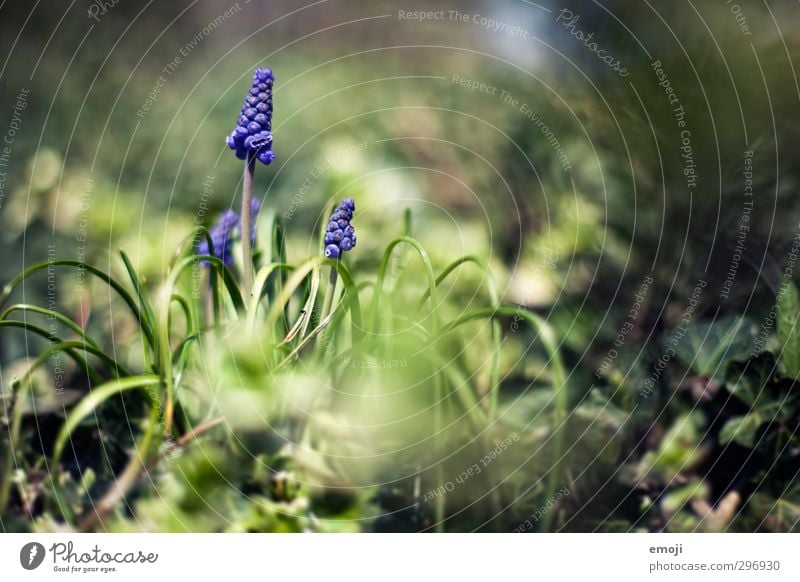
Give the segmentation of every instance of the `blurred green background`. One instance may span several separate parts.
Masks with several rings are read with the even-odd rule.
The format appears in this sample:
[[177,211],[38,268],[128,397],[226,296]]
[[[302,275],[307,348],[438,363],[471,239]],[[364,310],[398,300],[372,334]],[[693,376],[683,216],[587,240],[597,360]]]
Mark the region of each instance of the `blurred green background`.
[[[798,87],[791,60],[797,56],[797,13],[792,2],[741,3],[742,22],[724,3],[529,3],[520,1],[440,3],[212,2],[135,5],[106,3],[6,4],[2,7],[2,130],[11,125],[19,91],[29,91],[11,150],[0,213],[5,254],[0,279],[47,254],[47,244],[56,244],[59,255],[76,255],[85,225],[87,258],[106,263],[117,246],[128,249],[148,276],[158,276],[176,243],[196,220],[207,222],[217,210],[236,205],[241,169],[224,146],[253,67],[267,65],[277,71],[275,127],[277,164],[257,174],[257,190],[278,213],[290,218],[290,233],[300,253],[312,254],[310,232],[326,201],[347,194],[361,201],[363,238],[356,260],[371,261],[385,226],[399,220],[399,209],[411,205],[425,226],[425,237],[446,256],[472,250],[486,252],[505,276],[506,299],[537,307],[574,304],[575,346],[590,343],[605,312],[622,303],[650,270],[658,276],[656,306],[676,295],[683,299],[701,276],[720,289],[730,265],[742,207],[744,151],[753,150],[756,194],[746,259],[757,267],[743,267],[737,274],[733,296],[760,297],[757,268],[782,252],[796,227],[797,126]],[[679,128],[652,64],[658,59],[686,114],[697,177],[696,188],[687,189]],[[574,35],[588,33],[629,72],[622,78]],[[401,16],[417,10],[440,11],[441,18],[421,21]],[[580,17],[569,28],[564,8]],[[15,350],[4,343],[5,360]]]

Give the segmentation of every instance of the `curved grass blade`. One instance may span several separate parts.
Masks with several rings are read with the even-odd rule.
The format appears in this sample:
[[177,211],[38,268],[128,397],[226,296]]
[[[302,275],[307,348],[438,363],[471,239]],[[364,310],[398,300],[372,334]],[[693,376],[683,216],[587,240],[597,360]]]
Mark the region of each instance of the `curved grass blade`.
[[202,236],[207,242],[210,254],[215,256],[213,240],[207,227],[200,225],[202,226],[196,226],[189,235],[188,235],[181,241],[173,254],[169,264],[169,268],[172,269],[180,258],[186,254],[187,244],[191,242],[192,255],[194,251],[198,239]]
[[321,257],[314,257],[306,261],[295,269],[280,292],[271,305],[266,318],[266,325],[267,329],[273,329],[279,318],[284,311],[298,287],[300,287],[308,274],[312,272],[315,267],[318,267],[326,260]]
[[[540,317],[526,309],[515,306],[502,306],[498,308],[485,308],[466,313],[442,327],[438,335],[432,339],[431,345],[435,343],[445,335],[454,329],[470,321],[486,318],[495,318],[499,316],[518,317],[523,320],[535,330],[548,355],[548,364],[552,369],[554,389],[553,402],[553,424],[554,456],[556,460],[549,473],[547,486],[548,498],[554,494],[562,477],[560,467],[561,458],[563,453],[563,426],[567,416],[569,398],[566,373],[554,332],[548,324]],[[550,531],[550,526],[553,518],[550,511],[544,518],[543,531]]]
[[69,259],[60,259],[39,262],[25,269],[10,280],[5,286],[0,296],[0,307],[3,307],[16,286],[33,274],[52,266],[67,266],[80,269],[84,269],[113,288],[124,301],[136,319],[151,346],[154,340],[153,330],[143,316],[133,298],[124,287],[108,274],[93,266],[80,261]]
[[191,334],[197,332],[197,327],[194,316],[192,313],[191,308],[185,298],[178,294],[173,294],[170,301],[178,303],[182,310],[186,321],[187,332]]
[[[101,381],[101,377],[96,373],[93,367],[88,365],[87,361],[75,353],[76,349],[95,355],[112,369],[116,375],[127,375],[127,371],[113,358],[94,345],[75,340],[64,340],[37,326],[26,322],[13,320],[4,320],[0,322],[0,327],[20,328],[34,333],[51,342],[50,346],[34,360],[31,366],[39,367],[56,352],[62,350],[74,360],[78,366],[87,371],[96,381]],[[58,349],[53,350],[53,346],[59,346]]]
[[254,283],[251,301],[248,311],[248,321],[251,328],[255,326],[258,308],[263,297],[266,291],[266,287],[270,276],[276,271],[285,272],[295,270],[294,266],[284,263],[272,263],[261,268],[257,274]]
[[[404,236],[390,242],[384,253],[380,266],[372,303],[370,332],[377,335],[381,332],[378,326],[378,317],[380,301],[383,293],[383,287],[390,259],[394,250],[398,245],[407,244],[414,248],[419,255],[424,265],[431,302],[431,330],[433,334],[437,333],[439,327],[438,320],[438,295],[432,266],[429,256],[422,245],[412,237]],[[435,506],[435,516],[436,530],[440,532],[444,531],[445,509],[445,500],[443,496],[437,498]],[[441,374],[435,374],[434,379],[434,398],[438,401],[442,399],[443,388]],[[443,422],[440,407],[436,407],[434,420],[437,432],[441,430]],[[442,465],[438,465],[437,470],[437,480],[444,481]]]
[[167,284],[171,294],[183,273],[186,269],[193,266],[197,263],[205,262],[210,264],[216,273],[222,277],[225,286],[231,300],[238,311],[244,311],[245,307],[244,302],[235,277],[227,265],[217,257],[208,255],[197,255],[184,258],[176,265],[170,273]]
[[32,312],[58,321],[66,326],[77,334],[85,341],[89,344],[99,349],[99,345],[91,336],[87,335],[83,329],[75,322],[59,312],[39,307],[34,305],[24,304],[15,304],[4,311],[0,316],[0,320],[7,320],[9,315],[16,311]]
[[[54,466],[58,463],[63,453],[64,448],[73,432],[82,421],[113,395],[120,394],[130,390],[160,385],[160,377],[152,375],[140,375],[116,379],[110,381],[95,388],[81,400],[71,411],[56,438],[51,459]],[[153,406],[157,405],[158,401],[153,398],[150,390],[144,390]]]
[[419,255],[423,263],[425,269],[428,285],[428,291],[432,304],[432,330],[435,334],[438,328],[438,318],[436,308],[438,305],[438,295],[436,292],[436,280],[434,276],[431,262],[427,253],[420,243],[411,237],[404,236],[393,240],[388,245],[381,261],[371,309],[371,321],[370,330],[374,333],[379,333],[378,326],[378,311],[389,262],[391,258],[393,250],[400,244],[407,244],[413,247]]
[[[490,372],[490,391],[491,395],[489,416],[492,422],[496,417],[499,400],[500,368],[500,360],[501,335],[500,322],[494,317],[492,323],[492,356]],[[468,263],[472,263],[482,270],[487,280],[486,284],[489,295],[491,306],[496,309],[500,307],[500,303],[495,281],[487,262],[477,255],[468,255],[458,259],[447,266],[437,278],[435,284],[437,288],[442,283],[459,267]],[[418,309],[422,308],[429,295],[429,291],[426,291],[418,303]]]
[[[111,358],[98,349],[81,342],[74,341],[60,341],[51,345],[35,358],[24,375],[19,379],[15,381],[14,386],[30,386],[33,373],[57,352],[64,351],[85,369],[94,371],[85,360],[75,353],[73,349],[81,349],[98,357],[110,364],[113,370],[119,368],[118,364]],[[23,406],[16,406],[11,423],[9,446],[3,468],[3,473],[0,477],[0,515],[4,511],[8,498],[14,451],[19,450],[19,442],[22,419]],[[42,329],[24,322],[10,321],[0,321],[0,327],[19,327],[40,334],[52,341],[52,336]],[[94,376],[99,379],[99,374]],[[15,398],[20,398],[18,393]]]
[[[57,435],[51,460],[54,475],[64,449],[72,434],[79,424],[113,395],[136,389],[143,389],[153,405],[151,409],[151,421],[145,433],[143,440],[146,446],[137,447],[136,458],[142,464],[141,457],[147,454],[157,422],[155,416],[158,409],[157,402],[146,388],[160,384],[160,378],[156,376],[142,375],[113,380],[96,388],[79,402],[68,416],[66,421]],[[60,488],[57,478],[50,478],[55,500],[63,517],[68,523],[73,521],[72,512],[67,502],[61,501]]]

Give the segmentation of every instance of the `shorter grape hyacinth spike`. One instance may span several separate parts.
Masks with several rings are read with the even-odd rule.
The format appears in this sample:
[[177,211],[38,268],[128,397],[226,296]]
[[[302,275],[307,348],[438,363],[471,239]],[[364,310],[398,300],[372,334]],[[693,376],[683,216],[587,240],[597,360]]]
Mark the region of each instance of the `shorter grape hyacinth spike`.
[[354,227],[351,224],[355,208],[355,204],[353,198],[346,198],[341,201],[332,214],[326,230],[324,241],[325,245],[324,253],[325,257],[333,259],[339,259],[342,253],[353,249],[356,245],[357,240]]
[[272,134],[273,92],[274,74],[270,68],[257,68],[254,74],[248,95],[245,100],[235,130],[227,137],[227,143],[230,148],[235,151],[238,158],[245,160],[251,153],[263,164],[268,165],[274,160],[275,155],[272,149],[273,138]]
[[[199,241],[196,250],[197,254],[203,256],[214,256],[223,261],[223,263],[229,266],[233,265],[234,259],[232,252],[232,248],[235,235],[235,231],[239,226],[239,217],[237,213],[231,210],[226,210],[219,217],[209,232],[213,246],[213,255],[210,250],[208,240],[204,238]],[[211,263],[203,262],[203,266],[209,267]]]
[[[207,239],[203,238],[199,241],[196,247],[196,254],[203,256],[215,256],[229,266],[234,265],[234,257],[232,251],[233,244],[241,234],[241,220],[238,213],[229,209],[222,212],[209,233],[213,244],[213,251],[211,255]],[[254,196],[251,201],[251,213],[254,218],[258,215],[261,207],[261,200]],[[256,232],[255,227],[255,220],[253,220],[250,235],[251,244],[255,243]],[[210,264],[204,261],[202,265],[209,268]]]

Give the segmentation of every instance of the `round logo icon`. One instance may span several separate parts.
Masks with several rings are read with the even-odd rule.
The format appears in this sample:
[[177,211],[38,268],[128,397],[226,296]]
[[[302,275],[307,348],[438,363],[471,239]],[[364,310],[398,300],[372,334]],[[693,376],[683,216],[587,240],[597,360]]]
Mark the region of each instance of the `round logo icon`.
[[30,542],[23,546],[20,552],[20,562],[23,568],[27,570],[33,570],[40,566],[45,557],[45,549],[43,545],[37,542]]

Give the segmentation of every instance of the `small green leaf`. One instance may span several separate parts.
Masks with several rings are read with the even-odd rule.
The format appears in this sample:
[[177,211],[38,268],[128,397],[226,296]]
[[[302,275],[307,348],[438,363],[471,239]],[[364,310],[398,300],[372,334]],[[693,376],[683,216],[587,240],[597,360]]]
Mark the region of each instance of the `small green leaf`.
[[710,493],[710,486],[704,481],[696,480],[692,480],[685,485],[676,488],[665,495],[661,503],[661,509],[671,516],[681,510],[684,506],[693,500],[698,499],[707,499]]
[[750,409],[749,414],[758,416],[761,422],[778,421],[786,421],[794,415],[798,407],[800,386],[796,381],[785,377],[775,378],[777,363],[774,356],[768,352],[764,352],[745,362],[731,362],[728,367],[726,389]]
[[756,439],[758,428],[762,425],[763,419],[761,415],[757,413],[751,413],[746,415],[735,417],[727,421],[720,431],[720,444],[726,444],[730,442],[735,442],[748,448],[752,448]]
[[698,375],[723,381],[726,361],[743,356],[752,348],[752,337],[749,324],[745,318],[738,316],[731,316],[708,323],[693,323],[684,328],[677,328],[667,340],[668,345],[673,346],[678,357],[682,362],[690,366]]
[[751,408],[760,398],[764,398],[768,387],[772,387],[776,366],[775,356],[768,352],[764,352],[756,357],[744,362],[735,361],[730,363],[727,370],[727,388],[729,392]]
[[794,378],[800,377],[800,322],[798,318],[800,314],[800,297],[796,286],[790,278],[784,278],[778,298],[777,329],[781,347],[781,360],[788,375]]
[[755,493],[749,502],[749,506],[757,520],[757,526],[768,531],[779,532],[800,532],[800,486],[795,486],[784,491],[779,497],[775,498],[768,493],[760,492]]
[[639,479],[654,478],[667,483],[673,482],[681,473],[692,469],[705,455],[705,449],[702,444],[705,423],[702,414],[696,411],[677,418],[660,443],[657,450],[648,451],[642,458],[637,467],[636,474]]

